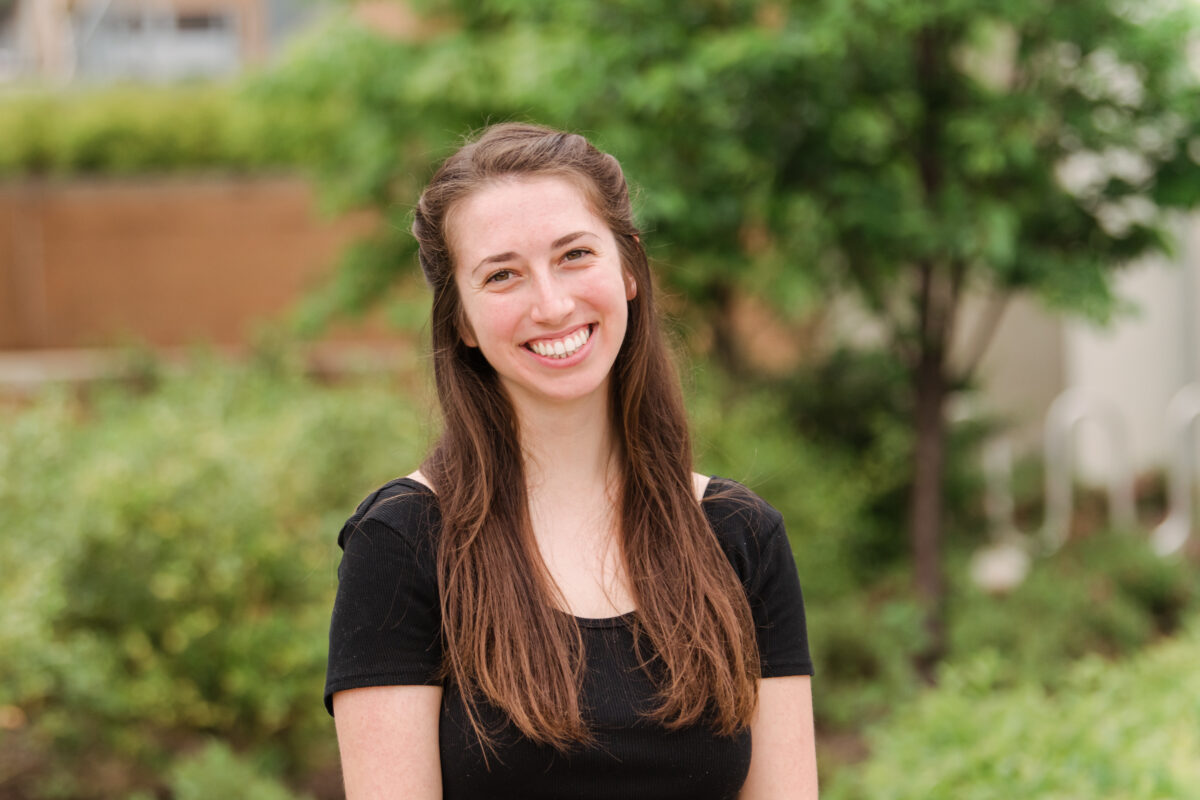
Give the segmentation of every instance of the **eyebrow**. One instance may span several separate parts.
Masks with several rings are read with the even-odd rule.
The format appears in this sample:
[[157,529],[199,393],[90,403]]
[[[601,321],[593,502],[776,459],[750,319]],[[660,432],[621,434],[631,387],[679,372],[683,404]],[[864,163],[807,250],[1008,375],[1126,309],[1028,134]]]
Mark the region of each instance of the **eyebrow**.
[[[518,257],[516,252],[511,251],[501,253],[488,256],[481,260],[472,271],[472,275],[487,264],[507,262]],[[596,235],[589,231],[583,230],[566,234],[553,241],[550,246],[551,251],[557,249],[585,235]]]

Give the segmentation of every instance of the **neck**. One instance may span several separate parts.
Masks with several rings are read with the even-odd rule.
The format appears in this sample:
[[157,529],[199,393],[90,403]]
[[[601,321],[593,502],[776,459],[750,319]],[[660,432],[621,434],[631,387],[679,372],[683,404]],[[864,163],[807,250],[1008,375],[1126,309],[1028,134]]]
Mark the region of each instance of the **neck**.
[[519,411],[522,447],[525,457],[526,478],[531,496],[577,498],[588,493],[607,490],[617,475],[617,446],[609,415],[607,394],[602,392],[587,402]]

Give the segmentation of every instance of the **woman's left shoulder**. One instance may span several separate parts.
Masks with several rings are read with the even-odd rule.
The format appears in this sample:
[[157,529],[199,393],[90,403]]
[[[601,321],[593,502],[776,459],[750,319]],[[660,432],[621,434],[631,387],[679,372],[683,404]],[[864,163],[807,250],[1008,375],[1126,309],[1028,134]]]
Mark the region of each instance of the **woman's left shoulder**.
[[715,533],[722,539],[731,536],[737,538],[749,536],[755,539],[768,538],[778,533],[783,533],[783,517],[779,511],[756,493],[744,485],[734,480],[714,476],[709,479],[701,501],[702,508]]
[[701,504],[706,518],[722,550],[744,583],[755,583],[765,569],[773,569],[785,560],[794,564],[782,514],[768,502],[746,486],[734,480],[713,477],[709,482]]

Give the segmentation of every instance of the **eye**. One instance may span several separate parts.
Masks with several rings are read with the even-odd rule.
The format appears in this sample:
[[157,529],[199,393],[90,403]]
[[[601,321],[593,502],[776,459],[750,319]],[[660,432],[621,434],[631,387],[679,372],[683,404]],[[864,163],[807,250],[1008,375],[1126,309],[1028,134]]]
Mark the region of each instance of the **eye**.
[[507,269],[501,269],[493,273],[486,278],[485,283],[490,284],[498,284],[508,281],[512,276],[512,271]]
[[565,261],[577,261],[589,255],[594,255],[592,250],[585,248],[575,248],[564,254],[563,259]]

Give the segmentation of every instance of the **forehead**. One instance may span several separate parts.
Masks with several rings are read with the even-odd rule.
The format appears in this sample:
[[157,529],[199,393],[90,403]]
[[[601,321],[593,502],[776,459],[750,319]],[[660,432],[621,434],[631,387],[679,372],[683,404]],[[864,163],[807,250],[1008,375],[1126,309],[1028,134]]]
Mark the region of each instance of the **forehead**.
[[606,223],[595,214],[584,193],[570,179],[554,176],[542,176],[531,178],[505,178],[487,183],[461,200],[447,217],[447,233],[456,259],[470,265],[487,256],[505,252],[525,253],[545,247],[563,234],[584,231],[602,235],[609,233]]

